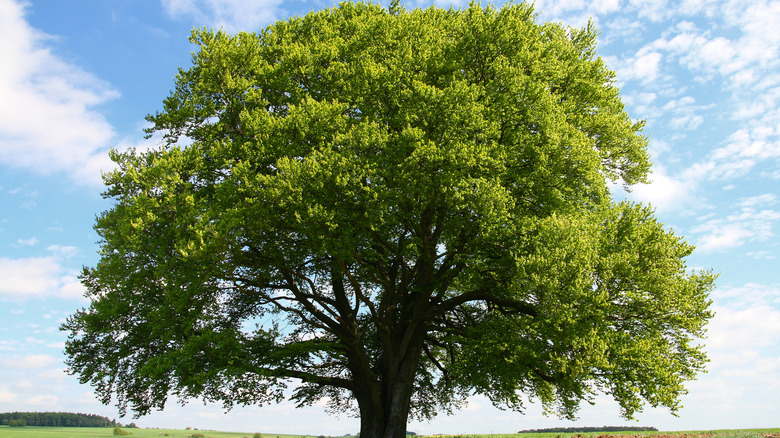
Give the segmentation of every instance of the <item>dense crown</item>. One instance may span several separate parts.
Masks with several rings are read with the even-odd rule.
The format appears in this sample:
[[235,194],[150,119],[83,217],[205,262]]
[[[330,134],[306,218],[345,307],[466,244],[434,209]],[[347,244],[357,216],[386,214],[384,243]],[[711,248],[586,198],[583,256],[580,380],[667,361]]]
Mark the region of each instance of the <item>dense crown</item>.
[[358,403],[356,413],[374,422],[407,421],[392,405],[398,400],[413,415],[425,418],[457,407],[470,394],[483,394],[499,406],[521,409],[525,399],[540,400],[549,411],[572,419],[581,401],[609,393],[629,418],[646,403],[678,409],[684,383],[703,369],[706,358],[698,341],[710,316],[708,295],[714,276],[690,271],[683,262],[693,248],[657,221],[650,207],[612,200],[608,184],[645,182],[650,167],[641,125],[626,114],[611,72],[595,54],[596,30],[537,23],[530,5],[412,10],[346,2],[337,7],[276,23],[257,34],[193,31],[193,66],[180,72],[162,111],[147,117],[165,141],[156,150],[111,153],[119,168],[104,177],[113,207],[98,217],[96,229],[102,239],[99,263],[81,274],[92,304],[67,320],[69,367],[83,381],[95,385],[103,400],[142,414],[163,406],[169,395],[243,404],[260,404],[284,398],[285,383],[294,378],[293,398],[304,405],[325,397],[339,411]]

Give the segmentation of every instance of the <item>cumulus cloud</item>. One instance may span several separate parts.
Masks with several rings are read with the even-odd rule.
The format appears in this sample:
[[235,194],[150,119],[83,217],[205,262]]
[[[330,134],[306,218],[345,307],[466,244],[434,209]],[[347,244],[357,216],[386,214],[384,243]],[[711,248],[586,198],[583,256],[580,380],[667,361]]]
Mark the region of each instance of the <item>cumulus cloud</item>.
[[671,210],[685,205],[691,199],[691,186],[688,182],[676,178],[667,174],[662,166],[657,166],[650,177],[651,181],[650,184],[638,184],[632,187],[631,197],[638,201],[649,204],[660,210]]
[[278,19],[284,12],[279,8],[283,4],[283,0],[264,0],[247,2],[240,0],[162,0],[162,5],[168,15],[175,18],[186,17],[194,21],[196,26],[201,26],[205,25],[217,28],[222,28],[228,32],[233,33],[240,31],[258,31]]
[[646,83],[658,80],[661,76],[661,68],[663,56],[661,52],[648,47],[643,47],[633,55],[622,57],[605,57],[609,66],[615,70],[619,82],[623,82],[635,80]]
[[727,353],[739,349],[753,352],[750,354],[759,357],[755,349],[777,345],[780,343],[780,311],[766,304],[756,304],[748,307],[742,306],[715,306],[713,309],[716,315],[708,327],[709,334],[707,344],[711,350],[722,350]]
[[0,101],[0,163],[46,174],[64,172],[77,182],[88,184],[99,182],[99,173],[90,173],[103,159],[105,151],[115,133],[113,128],[96,108],[101,104],[118,97],[119,93],[111,85],[56,55],[48,45],[53,38],[32,28],[25,19],[25,5],[12,0],[0,0],[0,40],[14,43],[0,44],[0,93],[3,97]]
[[76,273],[63,267],[57,257],[31,257],[18,259],[0,258],[0,278],[4,278],[0,285],[0,298],[13,299],[24,299],[30,297],[37,297],[52,296],[68,298],[75,298],[83,296],[84,289],[76,277]]

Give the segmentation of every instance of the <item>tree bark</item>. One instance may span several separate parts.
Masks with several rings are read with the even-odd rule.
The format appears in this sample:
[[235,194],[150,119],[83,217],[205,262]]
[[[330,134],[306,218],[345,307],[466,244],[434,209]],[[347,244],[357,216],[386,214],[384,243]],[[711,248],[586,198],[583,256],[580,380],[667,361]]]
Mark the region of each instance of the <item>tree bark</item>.
[[[361,427],[360,434],[361,438],[405,438],[414,387],[414,379],[422,352],[425,335],[424,329],[415,329],[411,339],[404,349],[394,348],[385,349],[381,362],[380,376],[376,376],[372,373],[365,375],[366,367],[359,370],[353,370],[355,381],[353,393],[358,403],[361,419]],[[395,348],[404,345],[400,342],[393,342]]]

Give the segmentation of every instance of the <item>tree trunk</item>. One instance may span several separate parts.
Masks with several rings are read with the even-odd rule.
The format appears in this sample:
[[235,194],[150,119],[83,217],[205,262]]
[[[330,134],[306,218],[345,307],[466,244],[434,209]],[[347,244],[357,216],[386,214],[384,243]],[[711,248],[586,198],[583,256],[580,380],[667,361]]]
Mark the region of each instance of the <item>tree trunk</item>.
[[365,395],[357,396],[360,391],[356,391],[356,397],[360,408],[361,422],[360,438],[405,438],[412,391],[412,378],[405,381],[398,381],[391,385],[382,385],[390,388],[386,394],[381,394],[379,404],[365,399]]
[[[361,438],[405,438],[406,430],[414,387],[414,380],[421,355],[425,334],[423,330],[415,330],[415,335],[402,352],[398,348],[386,348],[383,353],[381,376],[370,375],[356,379],[354,393],[358,403],[361,417]],[[394,347],[398,347],[401,343],[394,343]]]

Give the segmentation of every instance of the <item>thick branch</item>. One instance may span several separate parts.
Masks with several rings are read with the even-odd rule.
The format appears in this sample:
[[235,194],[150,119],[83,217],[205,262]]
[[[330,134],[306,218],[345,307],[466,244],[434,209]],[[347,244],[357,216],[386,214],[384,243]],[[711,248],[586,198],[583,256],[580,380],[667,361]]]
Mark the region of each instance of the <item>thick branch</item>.
[[450,311],[463,304],[474,301],[480,301],[502,307],[510,308],[526,315],[534,317],[538,316],[538,312],[535,307],[525,302],[512,300],[498,297],[494,295],[487,289],[479,289],[464,293],[444,301],[442,303],[432,307],[429,311],[429,315],[434,316],[439,316]]
[[320,385],[327,385],[352,390],[354,386],[352,381],[347,379],[330,376],[322,376],[307,372],[297,370],[282,368],[256,368],[255,371],[259,374],[287,378],[296,378],[306,383],[312,383]]

